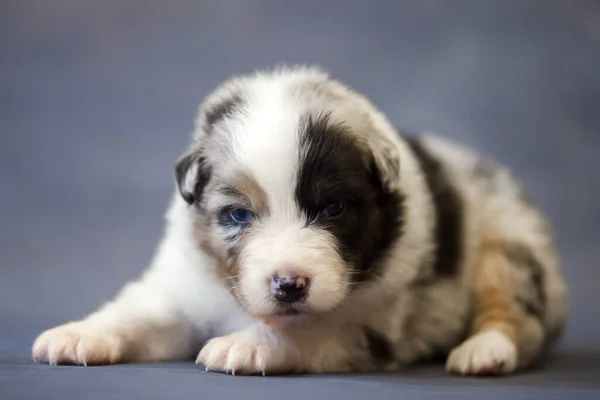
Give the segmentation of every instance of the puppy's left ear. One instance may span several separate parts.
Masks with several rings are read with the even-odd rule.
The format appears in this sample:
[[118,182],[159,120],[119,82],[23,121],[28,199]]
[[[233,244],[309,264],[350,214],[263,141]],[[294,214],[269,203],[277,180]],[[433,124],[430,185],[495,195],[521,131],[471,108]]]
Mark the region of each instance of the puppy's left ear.
[[200,149],[193,149],[183,154],[177,161],[175,167],[175,175],[179,191],[182,197],[188,204],[192,204],[200,200],[204,187],[210,178],[210,169],[207,165]]
[[392,192],[399,186],[400,172],[400,159],[398,150],[392,142],[385,138],[379,135],[373,135],[368,145],[371,157],[371,167],[376,179],[385,191]]

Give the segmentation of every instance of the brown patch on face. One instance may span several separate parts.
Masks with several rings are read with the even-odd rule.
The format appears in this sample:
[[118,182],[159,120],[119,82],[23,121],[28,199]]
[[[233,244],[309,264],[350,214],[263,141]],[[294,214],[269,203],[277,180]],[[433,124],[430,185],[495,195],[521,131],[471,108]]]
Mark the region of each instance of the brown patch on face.
[[220,266],[218,273],[219,275],[234,298],[242,308],[245,308],[245,303],[239,291],[239,275],[242,267],[241,266],[242,261],[241,258],[244,248],[247,244],[251,233],[252,227],[247,227],[241,234],[239,238],[233,246],[228,248],[226,261]]
[[[335,123],[327,113],[316,117],[308,115],[302,129],[300,146],[299,168],[295,193],[296,201],[300,210],[313,227],[322,229],[330,234],[337,244],[337,251],[347,265],[354,265],[353,282],[357,283],[376,278],[380,275],[382,263],[391,248],[402,233],[403,209],[403,196],[399,193],[390,191],[383,182],[380,169],[377,165],[372,153],[365,149],[345,125]],[[341,211],[332,216],[328,212],[330,206],[341,206]]]
[[219,264],[223,263],[224,259],[224,252],[219,250],[218,239],[211,228],[210,220],[206,213],[201,212],[194,221],[194,234],[199,247],[203,250],[205,254],[212,258]]
[[[252,230],[252,223],[245,227],[240,227],[241,231],[238,235],[223,235],[223,228],[219,226],[219,219],[216,210],[207,210],[201,206],[194,225],[197,243],[203,252],[215,260],[215,273],[240,303],[241,301],[237,293],[238,278],[241,262],[240,257],[247,242],[248,237]],[[251,175],[243,172],[236,172],[231,177],[217,176],[214,184],[208,191],[214,193],[218,193],[221,197],[225,196],[229,200],[218,200],[226,204],[233,204],[251,210],[255,215],[260,216],[267,214],[268,210],[267,196],[265,192]],[[212,193],[207,193],[205,197],[210,197]]]
[[218,232],[218,228],[213,226],[211,222],[214,219],[205,214],[201,214],[194,224],[195,229],[194,232],[198,245],[203,252],[214,260],[214,272],[221,280],[223,284],[230,292],[239,304],[244,308],[244,302],[239,293],[238,287],[241,264],[241,255],[250,235],[252,228],[251,226],[244,229],[237,240],[233,243],[227,242]]
[[219,192],[243,204],[257,214],[264,214],[268,208],[268,200],[265,192],[252,176],[246,173],[237,173],[231,181],[219,188]]

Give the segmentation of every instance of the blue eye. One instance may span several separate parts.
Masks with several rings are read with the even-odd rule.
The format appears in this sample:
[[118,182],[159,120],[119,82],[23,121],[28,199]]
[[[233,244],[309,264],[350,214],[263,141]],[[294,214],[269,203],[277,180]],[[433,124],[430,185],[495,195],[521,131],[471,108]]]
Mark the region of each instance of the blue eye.
[[244,225],[249,223],[253,218],[253,213],[249,210],[242,208],[235,208],[228,212],[229,217],[233,223],[240,225]]
[[344,204],[340,203],[332,203],[327,206],[324,210],[325,215],[329,217],[336,217],[342,214],[345,208]]

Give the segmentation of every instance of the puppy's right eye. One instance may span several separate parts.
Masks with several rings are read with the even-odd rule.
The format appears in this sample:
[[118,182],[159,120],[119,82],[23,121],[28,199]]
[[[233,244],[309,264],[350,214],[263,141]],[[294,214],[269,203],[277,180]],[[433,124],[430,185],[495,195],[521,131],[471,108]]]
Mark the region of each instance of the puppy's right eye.
[[254,218],[254,214],[250,210],[243,208],[235,207],[237,208],[230,208],[222,211],[219,215],[219,222],[223,225],[228,225],[241,226],[249,224]]
[[241,208],[237,208],[229,212],[232,220],[239,224],[245,224],[251,221],[253,217],[252,213],[249,210]]

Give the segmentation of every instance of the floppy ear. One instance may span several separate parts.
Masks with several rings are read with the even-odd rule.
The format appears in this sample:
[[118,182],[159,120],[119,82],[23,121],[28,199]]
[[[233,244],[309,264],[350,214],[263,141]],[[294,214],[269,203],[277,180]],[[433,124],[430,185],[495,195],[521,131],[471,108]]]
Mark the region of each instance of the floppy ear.
[[175,167],[175,175],[179,191],[184,200],[189,204],[200,201],[204,187],[210,178],[210,168],[206,165],[205,160],[201,153],[200,149],[196,148],[185,153],[177,160]]
[[399,186],[400,171],[400,159],[398,150],[392,142],[385,138],[379,135],[373,135],[370,139],[368,145],[371,155],[371,169],[380,184],[385,191],[390,192]]

